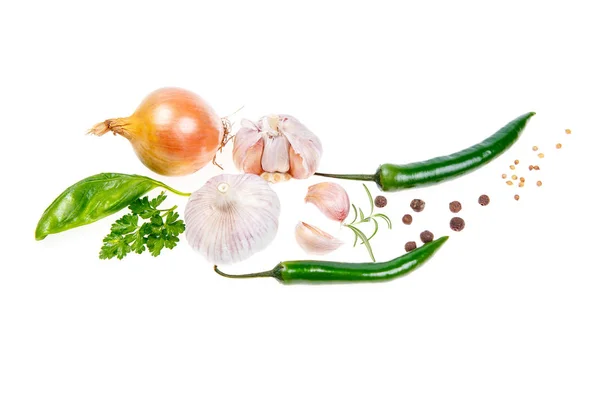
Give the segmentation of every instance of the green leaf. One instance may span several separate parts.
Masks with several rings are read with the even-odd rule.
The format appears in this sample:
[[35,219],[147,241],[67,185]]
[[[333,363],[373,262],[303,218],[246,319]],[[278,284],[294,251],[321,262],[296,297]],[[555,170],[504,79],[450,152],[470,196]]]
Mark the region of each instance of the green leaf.
[[136,230],[138,225],[138,215],[127,214],[122,217],[116,221],[111,225],[111,229],[112,233],[118,234],[122,235],[130,233]]
[[154,209],[155,209],[166,200],[167,197],[164,191],[162,193],[155,198],[154,199],[150,201],[150,207]]
[[[371,217],[371,222],[372,220],[375,226],[375,229],[373,233],[371,235],[367,240],[369,241],[374,237],[378,230],[378,223],[376,219],[372,218]],[[364,244],[364,241],[363,243],[360,244]]]
[[155,257],[159,255],[164,246],[164,240],[162,237],[150,236],[148,239],[146,244],[151,254],[151,255]]
[[364,218],[364,214],[361,208],[359,206],[359,209],[360,221],[364,221],[365,217]]
[[104,245],[102,247],[99,255],[100,259],[110,259],[116,257],[121,260],[127,254],[131,251],[131,249],[122,236],[114,233],[109,233],[103,240]]
[[355,205],[353,204],[352,203],[352,207],[354,211],[354,217],[351,223],[349,224],[353,224],[356,220],[358,216],[357,210]]
[[374,214],[373,217],[379,217],[383,219],[387,222],[388,228],[388,229],[392,229],[392,223],[389,217],[383,214],[377,213],[379,214]]
[[145,250],[145,239],[143,234],[142,236],[141,230],[139,230],[133,234],[129,235],[132,236],[132,240],[130,243],[131,248],[135,253],[140,254]]
[[169,249],[173,249],[177,244],[179,242],[179,238],[174,236],[170,236],[170,237],[164,239],[164,246]]
[[369,190],[366,185],[367,184],[363,184],[363,186],[368,196],[369,200],[370,208],[371,210],[369,215],[371,216],[373,214],[374,208],[374,203],[373,198]]
[[154,214],[150,219],[151,226],[152,225],[157,227],[161,227],[164,224],[161,216],[157,214]]
[[368,251],[371,258],[374,263],[376,261],[371,247],[369,241],[364,233],[357,228],[353,226],[349,225],[345,225],[349,228],[359,237],[360,237]]
[[150,209],[150,206],[149,201],[147,196],[146,196],[133,201],[129,206],[129,208],[133,214],[139,215],[143,212]]
[[165,229],[168,235],[173,236],[177,236],[185,231],[185,225],[183,221],[178,219],[180,215],[176,212],[170,211],[167,215],[166,220]]

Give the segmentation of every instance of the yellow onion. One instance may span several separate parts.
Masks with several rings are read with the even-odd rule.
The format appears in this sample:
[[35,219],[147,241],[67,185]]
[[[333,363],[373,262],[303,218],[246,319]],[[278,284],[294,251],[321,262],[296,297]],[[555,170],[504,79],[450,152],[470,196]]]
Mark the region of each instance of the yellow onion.
[[110,131],[124,137],[130,141],[137,156],[149,169],[161,175],[172,176],[188,175],[195,172],[212,160],[223,141],[225,130],[223,121],[204,100],[192,92],[178,88],[161,88],[148,95],[130,117],[109,119],[95,125],[88,133],[100,136]]

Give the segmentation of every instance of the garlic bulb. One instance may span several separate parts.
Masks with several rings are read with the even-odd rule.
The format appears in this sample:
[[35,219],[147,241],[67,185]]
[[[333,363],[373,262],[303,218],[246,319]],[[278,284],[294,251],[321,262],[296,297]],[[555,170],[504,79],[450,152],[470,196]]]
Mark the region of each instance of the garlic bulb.
[[230,264],[244,260],[267,247],[275,237],[278,227],[278,220],[280,213],[280,204],[277,194],[272,190],[267,182],[256,175],[248,174],[233,175],[223,174],[209,179],[204,186],[190,196],[185,209],[184,218],[186,225],[186,236],[188,243],[211,263]]
[[327,182],[323,182],[309,187],[305,198],[305,202],[314,204],[322,213],[330,219],[337,221],[342,222],[347,218],[350,210],[350,203],[348,195],[344,188],[337,183]]
[[316,172],[322,153],[322,146],[319,138],[292,116],[286,115],[270,115],[262,118],[256,123],[245,119],[241,120],[241,128],[236,134],[234,139],[233,160],[236,167],[244,172],[259,175],[272,182],[286,181],[290,178],[303,179],[310,177]]
[[323,230],[301,221],[297,225],[295,231],[296,242],[309,254],[325,255],[339,248],[344,242],[336,238]]

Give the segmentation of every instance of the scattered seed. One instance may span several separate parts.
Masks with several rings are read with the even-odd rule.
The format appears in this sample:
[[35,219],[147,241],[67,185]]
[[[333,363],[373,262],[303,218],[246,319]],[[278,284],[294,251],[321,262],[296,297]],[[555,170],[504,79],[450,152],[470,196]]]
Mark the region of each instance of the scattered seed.
[[529,165],[529,169],[530,171],[534,169],[534,166],[533,165]]
[[520,181],[521,183],[525,182],[525,178],[524,177],[520,177]]
[[416,212],[422,212],[425,207],[425,203],[423,200],[419,199],[413,199],[410,204],[410,207]]
[[455,217],[450,220],[450,228],[454,231],[458,232],[463,230],[465,226],[465,222],[462,218],[458,217]]
[[487,206],[490,202],[490,199],[488,195],[483,194],[483,195],[480,196],[478,200],[479,204],[483,206]]
[[514,198],[517,202],[520,198],[521,197],[517,194],[516,195],[515,193]]
[[533,170],[540,170],[540,167],[537,165],[536,164],[533,168],[535,169]]
[[375,206],[379,208],[382,208],[386,206],[387,204],[387,198],[383,196],[379,195],[375,197]]
[[427,230],[426,230],[422,232],[421,231],[420,238],[423,243],[427,243],[432,241],[434,238],[434,237],[433,233]]
[[537,151],[538,149],[538,147],[537,146],[533,146],[532,149],[533,151]]
[[416,249],[417,247],[416,242],[414,241],[409,241],[408,243],[407,241],[404,247],[406,252],[409,252]]
[[536,183],[538,187],[542,186],[542,181],[537,181],[537,183]]
[[505,179],[507,176],[507,174],[502,174],[502,179]]
[[461,203],[458,201],[451,201],[453,202],[449,203],[449,208],[452,213],[457,213],[461,211],[462,207]]
[[557,143],[556,146],[557,150],[558,149],[562,148],[562,144],[561,143]]
[[538,156],[540,158],[544,158],[544,153],[539,153]]
[[516,166],[515,168],[515,165],[510,165],[510,167],[509,167],[511,170],[515,170]]
[[517,165],[519,164],[519,160],[518,159],[514,161],[514,164]]
[[513,185],[513,182],[509,180],[505,182],[508,184],[506,185],[510,185],[508,186]]
[[521,182],[517,185],[520,187],[524,187],[524,182]]
[[405,214],[402,218],[402,222],[407,225],[409,225],[411,224],[413,219],[411,215],[409,214]]
[[567,134],[571,134],[571,130],[569,129],[565,129],[565,133]]
[[512,175],[511,179],[512,177],[512,180],[517,180],[518,177],[516,175]]

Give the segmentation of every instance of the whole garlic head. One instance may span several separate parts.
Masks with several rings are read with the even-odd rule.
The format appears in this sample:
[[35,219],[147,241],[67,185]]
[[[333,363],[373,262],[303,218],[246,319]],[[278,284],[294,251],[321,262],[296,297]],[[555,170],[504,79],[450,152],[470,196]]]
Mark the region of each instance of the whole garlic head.
[[262,118],[256,123],[246,119],[241,120],[241,129],[235,134],[233,153],[235,167],[247,173],[259,175],[272,182],[288,180],[290,176],[297,179],[304,179],[313,175],[318,167],[322,153],[322,145],[318,137],[296,119],[288,115],[270,115]]
[[278,220],[280,213],[280,203],[277,195],[265,180],[253,174],[223,174],[209,179],[204,186],[191,195],[185,208],[184,219],[186,226],[186,236],[188,243],[211,263],[229,264],[245,260],[253,254],[266,248],[274,239],[278,229]]

